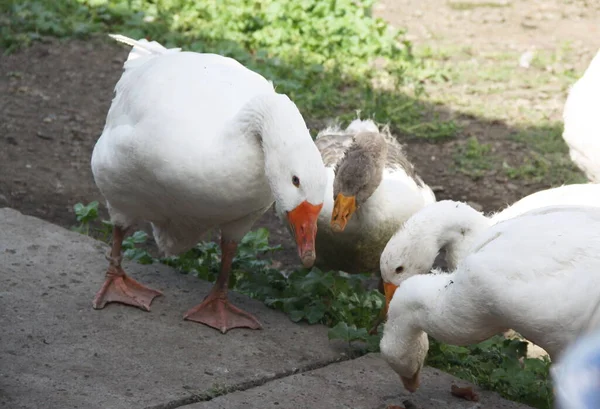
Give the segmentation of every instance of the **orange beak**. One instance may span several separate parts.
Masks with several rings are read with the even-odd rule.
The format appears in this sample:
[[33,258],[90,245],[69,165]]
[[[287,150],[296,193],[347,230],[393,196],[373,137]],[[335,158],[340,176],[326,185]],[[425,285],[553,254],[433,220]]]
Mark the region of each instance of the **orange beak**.
[[345,228],[349,220],[352,215],[356,210],[356,196],[349,196],[347,197],[340,193],[339,193],[336,198],[334,202],[334,206],[333,210],[330,224],[331,228],[334,232],[342,232]]
[[304,266],[308,268],[314,264],[316,257],[315,244],[315,240],[317,229],[317,219],[323,205],[322,203],[318,205],[314,205],[304,201],[295,208],[287,213],[288,221],[295,237],[299,256]]
[[383,285],[384,286],[385,302],[385,306],[384,310],[386,317],[389,307],[389,305],[397,288],[399,287],[394,284],[385,282]]
[[400,376],[402,382],[405,389],[412,393],[416,392],[420,385],[420,368],[412,377],[408,378],[406,377]]

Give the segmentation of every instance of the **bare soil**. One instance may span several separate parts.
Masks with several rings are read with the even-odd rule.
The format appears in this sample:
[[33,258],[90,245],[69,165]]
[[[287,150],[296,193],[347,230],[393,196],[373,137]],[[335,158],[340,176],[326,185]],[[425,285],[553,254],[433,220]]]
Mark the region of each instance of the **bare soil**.
[[[128,50],[103,39],[84,41],[46,41],[9,56],[0,56],[0,207],[8,206],[66,227],[72,226],[75,222],[72,206],[77,202],[103,201],[90,174],[90,158],[93,147],[102,130],[107,111]],[[555,47],[560,42],[569,40],[579,52],[580,60],[573,62],[579,72],[585,67],[600,45],[600,4],[595,1],[531,0],[504,2],[450,2],[439,0],[384,0],[376,6],[375,12],[399,27],[406,27],[411,38],[417,45],[468,45],[474,54],[488,50],[527,50],[532,47],[542,48]],[[488,172],[484,178],[477,180],[453,170],[453,156],[456,146],[472,135],[491,145],[495,154],[508,158],[522,155],[522,146],[510,140],[509,136],[521,131],[514,118],[488,119],[465,113],[453,106],[439,106],[436,110],[459,120],[464,129],[458,139],[443,143],[410,142],[406,151],[429,186],[441,186],[437,193],[438,198],[470,201],[487,211],[495,210],[534,191],[548,187],[548,183],[525,180],[509,180],[501,170]],[[271,231],[272,242],[284,244],[285,251],[276,258],[287,267],[299,264],[290,237],[270,210],[258,223]],[[565,93],[541,101],[535,87],[519,90],[518,97],[534,104],[547,104],[549,120],[559,120]],[[475,93],[470,96],[476,104],[486,104],[486,99],[499,97]]]

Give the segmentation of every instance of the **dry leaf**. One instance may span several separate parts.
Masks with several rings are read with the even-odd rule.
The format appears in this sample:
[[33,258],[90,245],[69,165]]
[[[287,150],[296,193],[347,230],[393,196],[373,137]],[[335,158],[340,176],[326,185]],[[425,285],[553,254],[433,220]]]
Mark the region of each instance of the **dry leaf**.
[[465,399],[465,400],[474,401],[476,402],[480,400],[479,399],[478,395],[472,390],[472,387],[466,387],[462,388],[457,386],[453,384],[451,387],[451,394],[454,396]]

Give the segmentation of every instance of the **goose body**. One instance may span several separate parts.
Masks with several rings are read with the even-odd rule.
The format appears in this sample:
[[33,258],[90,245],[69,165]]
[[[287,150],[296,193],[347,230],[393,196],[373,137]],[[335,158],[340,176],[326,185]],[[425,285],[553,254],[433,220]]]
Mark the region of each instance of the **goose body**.
[[[382,130],[372,121],[356,119],[345,129],[330,127],[319,132],[315,142],[322,156],[327,171],[327,184],[323,208],[318,219],[317,242],[317,265],[323,268],[341,270],[349,273],[370,272],[379,272],[379,256],[390,237],[411,215],[428,204],[435,202],[435,197],[432,191],[416,173],[414,167],[405,156],[399,143],[386,129]],[[336,198],[341,194],[349,195],[346,190],[350,191],[357,201],[356,210],[344,221],[343,232],[335,225],[339,220],[335,220],[336,206]],[[380,150],[374,153],[372,147],[380,143]]]
[[476,237],[494,225],[531,211],[549,206],[564,205],[578,205],[600,207],[600,185],[591,183],[567,185],[537,192],[523,198],[499,212],[487,217],[466,204],[448,200],[429,205],[410,218],[405,224],[388,242],[381,256],[381,269],[394,270],[402,265],[404,278],[418,274],[426,274],[431,270],[438,254],[443,248],[445,252],[445,259],[448,269],[453,270],[470,250]]
[[[133,47],[115,90],[115,97],[108,113],[105,128],[95,147],[91,161],[95,181],[107,202],[113,224],[124,229],[137,221],[151,222],[158,247],[168,254],[176,254],[191,248],[208,229],[221,229],[223,257],[234,257],[236,244],[275,200],[281,217],[294,230],[300,256],[307,266],[314,262],[314,238],[317,215],[321,208],[327,179],[323,163],[297,107],[287,96],[276,93],[269,81],[232,59],[218,55],[169,50],[156,43],[115,36]],[[225,271],[230,260],[223,260]]]
[[[159,57],[152,55],[146,63],[127,68],[116,89],[117,95],[109,111],[106,127],[95,147],[92,158],[92,167],[96,183],[109,204],[113,221],[128,226],[139,220],[151,221],[158,246],[168,254],[175,254],[193,247],[205,231],[269,207],[273,199],[260,159],[260,145],[256,138],[240,136],[239,130],[226,131],[225,125],[254,95],[271,92],[272,87],[266,80],[221,57],[194,53],[172,53]],[[196,67],[207,64],[205,81],[197,81]],[[207,98],[183,100],[180,95],[199,96],[205,94]],[[230,156],[228,149],[240,153]],[[242,163],[245,171],[241,173],[238,168]],[[169,83],[169,91],[165,90],[164,82]],[[220,105],[224,108],[216,110],[212,108]],[[239,70],[241,75],[230,75]]]
[[564,108],[563,115],[564,125],[563,138],[569,147],[571,160],[584,172],[589,180],[595,183],[600,183],[600,51],[598,51],[583,75],[570,89]]
[[428,348],[427,334],[442,342],[457,345],[466,345],[480,342],[509,328],[514,329],[546,350],[555,361],[564,349],[580,332],[589,330],[598,299],[597,290],[600,282],[600,209],[581,206],[553,206],[537,210],[494,225],[478,237],[469,253],[452,273],[419,275],[403,280],[399,272],[382,270],[383,279],[399,286],[391,301],[381,344],[382,356],[401,377],[406,389],[413,391],[418,387],[418,373],[423,364]]

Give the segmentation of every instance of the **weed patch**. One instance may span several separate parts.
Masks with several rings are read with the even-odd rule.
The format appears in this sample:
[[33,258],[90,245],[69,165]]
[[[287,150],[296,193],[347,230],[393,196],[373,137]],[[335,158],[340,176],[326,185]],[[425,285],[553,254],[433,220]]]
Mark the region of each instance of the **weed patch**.
[[299,107],[309,124],[322,124],[335,118],[348,121],[354,118],[357,111],[382,123],[389,123],[393,131],[408,137],[437,140],[453,138],[458,128],[452,121],[444,121],[435,116],[426,116],[424,105],[416,99],[424,92],[423,82],[439,71],[431,69],[423,59],[414,56],[410,42],[405,41],[403,31],[391,29],[383,20],[370,17],[373,0],[309,0],[300,2],[267,0],[226,0],[197,2],[192,0],[67,0],[58,2],[53,0],[6,1],[0,2],[0,46],[7,52],[12,52],[46,36],[87,38],[94,34],[117,32],[133,38],[146,38],[158,41],[167,47],[181,47],[185,50],[216,53],[234,58],[274,82],[278,91],[287,94]]

